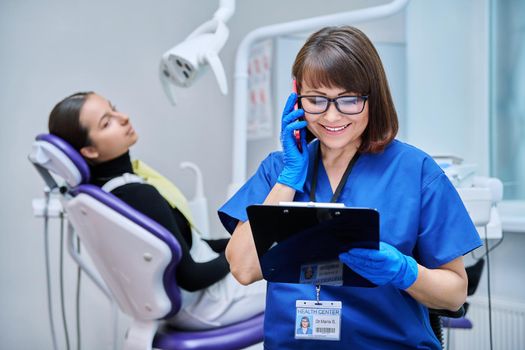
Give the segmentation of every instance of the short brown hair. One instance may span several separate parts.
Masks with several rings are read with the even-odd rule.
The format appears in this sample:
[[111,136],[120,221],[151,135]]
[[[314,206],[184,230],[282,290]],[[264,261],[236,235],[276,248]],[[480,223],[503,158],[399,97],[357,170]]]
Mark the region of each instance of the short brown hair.
[[296,80],[299,93],[304,82],[313,87],[339,87],[352,92],[368,95],[369,111],[369,122],[362,136],[362,141],[358,152],[380,153],[395,137],[398,131],[398,120],[385,73],[379,55],[370,40],[362,31],[350,26],[342,26],[340,27],[326,27],[311,35],[298,53],[292,69],[292,73]]

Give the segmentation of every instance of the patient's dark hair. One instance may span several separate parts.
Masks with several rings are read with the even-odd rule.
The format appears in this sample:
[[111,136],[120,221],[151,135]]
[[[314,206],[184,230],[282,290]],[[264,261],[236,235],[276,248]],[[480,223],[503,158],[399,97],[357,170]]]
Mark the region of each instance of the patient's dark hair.
[[350,26],[343,26],[339,27],[326,27],[311,35],[298,53],[291,72],[297,81],[297,87],[299,94],[304,82],[313,88],[324,87],[338,87],[357,94],[368,95],[369,113],[369,122],[362,136],[362,140],[359,152],[381,152],[396,136],[398,129],[398,122],[397,115],[390,92],[386,76],[379,55],[368,37],[358,29]]
[[78,92],[65,98],[55,105],[49,116],[48,128],[50,133],[60,137],[72,145],[77,150],[90,145],[91,143],[88,136],[88,130],[80,124],[80,112],[85,102],[90,95],[94,94],[94,92]]

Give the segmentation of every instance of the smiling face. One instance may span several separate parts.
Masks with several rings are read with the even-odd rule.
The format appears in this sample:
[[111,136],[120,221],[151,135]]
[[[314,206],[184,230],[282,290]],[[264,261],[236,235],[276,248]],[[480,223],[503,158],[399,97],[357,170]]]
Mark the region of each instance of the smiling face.
[[[305,111],[305,118],[308,123],[308,129],[320,140],[323,151],[342,150],[356,150],[361,145],[361,137],[368,124],[368,103],[365,103],[364,108],[361,113],[352,115],[344,114],[338,111],[333,101],[324,113],[318,114],[310,114]],[[301,95],[313,95],[324,96],[330,98],[334,98],[342,96],[353,96],[360,95],[344,89],[335,87],[312,87],[303,81]]]
[[309,326],[309,322],[308,318],[302,318],[301,321],[301,327],[304,328],[308,328]]
[[131,124],[127,115],[117,111],[108,100],[97,94],[90,94],[87,98],[80,112],[80,123],[88,132],[89,145],[81,148],[80,153],[86,158],[95,163],[99,163],[114,159],[127,152],[132,145],[137,141],[138,136]]
[[[359,153],[380,153],[396,136],[398,129],[397,113],[394,106],[381,60],[372,43],[366,35],[358,29],[350,26],[341,27],[326,27],[311,35],[298,53],[292,68],[292,75],[296,80],[298,92],[302,95],[316,94],[334,98],[340,95],[347,96],[367,95],[363,111],[359,114],[349,115],[338,113],[333,104],[323,115],[306,115],[310,130],[322,141],[321,147],[336,148],[353,143],[359,146]],[[349,104],[344,106],[340,104],[341,110],[352,110]],[[354,99],[350,98],[345,102],[351,104]]]

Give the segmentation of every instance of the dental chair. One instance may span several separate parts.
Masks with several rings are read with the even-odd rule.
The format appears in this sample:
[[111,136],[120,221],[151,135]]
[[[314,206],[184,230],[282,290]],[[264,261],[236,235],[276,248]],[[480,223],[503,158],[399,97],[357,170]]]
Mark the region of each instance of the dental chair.
[[[176,279],[176,267],[181,258],[181,247],[169,231],[148,217],[134,209],[110,193],[105,192],[99,187],[89,184],[89,167],[81,155],[62,139],[52,134],[41,134],[36,137],[29,159],[35,166],[50,189],[60,189],[62,206],[83,247],[90,257],[98,273],[94,273],[70,244],[69,251],[73,258],[102,291],[116,303],[122,312],[130,316],[132,321],[124,340],[123,349],[130,350],[160,349],[165,350],[199,349],[203,350],[228,349],[240,349],[261,342],[263,338],[263,314],[230,326],[202,331],[184,331],[171,328],[166,325],[160,326],[162,320],[170,318],[178,312],[181,306],[181,295]],[[57,186],[55,175],[66,181],[64,186]],[[68,234],[71,243],[72,230]]]
[[452,311],[439,309],[429,309],[429,319],[431,327],[434,333],[441,344],[442,348],[445,349],[443,329],[446,326],[444,320],[458,320],[463,318],[465,314],[465,305],[462,305],[460,309],[456,311]]
[[[466,316],[469,305],[466,301],[459,310],[454,312],[446,310],[429,309],[429,315],[431,326],[443,349],[448,349],[448,340],[451,334],[447,333],[447,346],[445,346],[445,337],[443,333],[443,328],[449,329],[471,329],[473,326],[472,322]],[[484,258],[480,258],[475,264],[466,267],[468,282],[467,296],[470,296],[474,294],[478,287],[485,262]]]
[[[485,261],[482,257],[475,263],[465,268],[466,270],[468,281],[467,297],[473,295],[477,289],[480,281]],[[458,318],[442,317],[442,321],[443,327],[447,328],[458,329],[471,329],[473,325],[471,321],[466,317],[468,310],[469,303],[465,302],[463,306],[464,310],[464,314],[462,317]]]

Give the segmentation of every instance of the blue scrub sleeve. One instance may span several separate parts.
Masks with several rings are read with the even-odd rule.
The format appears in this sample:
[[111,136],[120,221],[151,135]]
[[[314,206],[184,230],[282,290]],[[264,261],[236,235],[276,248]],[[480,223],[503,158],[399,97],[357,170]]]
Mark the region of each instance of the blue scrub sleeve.
[[418,262],[429,268],[436,268],[468,253],[482,244],[476,229],[459,195],[445,174],[441,172],[435,176],[424,186],[422,191],[419,236],[415,252]]
[[281,172],[283,168],[282,156],[282,152],[273,152],[262,162],[254,175],[217,211],[221,222],[227,231],[232,234],[239,221],[247,221],[246,207],[253,204],[262,204],[275,184],[278,176]]

